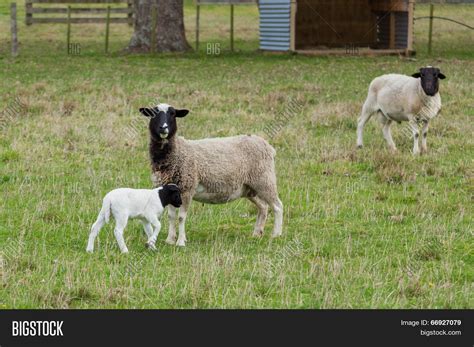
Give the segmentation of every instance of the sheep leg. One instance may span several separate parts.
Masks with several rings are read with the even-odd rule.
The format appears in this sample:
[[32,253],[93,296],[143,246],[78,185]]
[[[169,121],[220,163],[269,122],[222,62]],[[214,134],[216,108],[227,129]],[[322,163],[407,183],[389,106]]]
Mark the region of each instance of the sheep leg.
[[421,133],[422,133],[421,148],[421,153],[427,153],[428,150],[427,145],[427,137],[429,124],[426,120],[426,122],[424,122]]
[[257,217],[253,233],[253,236],[257,237],[263,235],[265,223],[268,215],[268,205],[262,200],[256,196],[254,197],[249,197],[248,199],[253,202],[256,206],[258,211]]
[[187,213],[189,207],[191,202],[191,198],[182,198],[182,204],[179,210],[178,220],[179,226],[179,230],[178,239],[176,243],[177,246],[181,246],[183,247],[185,246],[185,242],[187,241],[185,233],[185,224]]
[[282,234],[283,214],[283,205],[281,201],[277,196],[275,200],[271,205],[273,209],[275,221],[274,222],[274,227],[272,235],[272,237],[277,237],[281,235]]
[[116,218],[116,223],[114,231],[114,233],[120,249],[122,253],[128,253],[128,249],[125,243],[123,236],[123,232],[127,224],[128,218],[126,217],[118,217],[120,218]]
[[262,197],[269,206],[273,209],[274,215],[274,226],[272,234],[272,237],[277,237],[281,235],[282,234],[283,216],[283,205],[275,192],[275,195],[263,195]]
[[275,172],[268,172],[267,174],[261,176],[261,180],[252,186],[250,186],[257,194],[257,196],[261,199],[273,209],[274,215],[274,226],[273,230],[272,237],[277,237],[282,234],[283,216],[283,205],[278,196],[277,190]]
[[168,205],[169,226],[169,230],[167,240],[166,238],[166,243],[174,245],[176,242],[176,210],[177,210],[174,206],[170,205]]
[[415,155],[419,154],[420,150],[419,149],[419,128],[415,121],[410,121],[410,126],[412,131],[414,142],[413,150],[413,154]]
[[144,230],[146,234],[148,239],[152,236],[153,230],[152,226],[151,225],[148,221],[143,220],[142,222]]
[[156,250],[155,244],[161,228],[161,224],[158,219],[154,216],[152,217],[150,221],[153,226],[153,232],[148,239],[148,240],[146,244],[150,249],[155,250]]
[[88,245],[86,251],[90,253],[92,253],[94,249],[94,244],[95,240],[98,235],[99,232],[105,223],[105,220],[101,217],[103,216],[99,216],[95,223],[93,225],[89,236]]
[[388,119],[384,117],[383,120],[383,124],[384,124],[382,129],[383,135],[390,149],[390,150],[395,151],[397,150],[391,134],[391,126],[393,122],[393,121]]
[[363,131],[364,127],[367,122],[375,112],[376,111],[371,108],[371,103],[368,98],[363,106],[362,110],[361,115],[358,120],[357,133],[357,147],[362,149],[363,145]]

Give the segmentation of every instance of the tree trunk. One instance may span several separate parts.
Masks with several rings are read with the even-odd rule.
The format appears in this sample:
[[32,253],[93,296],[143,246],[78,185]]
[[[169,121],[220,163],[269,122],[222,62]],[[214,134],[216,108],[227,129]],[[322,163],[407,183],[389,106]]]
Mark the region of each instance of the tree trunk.
[[152,40],[151,36],[152,30],[152,7],[157,8],[157,19],[155,35],[156,52],[168,52],[185,51],[191,49],[185,38],[183,0],[134,0],[135,15],[134,20],[134,32],[127,48],[128,52],[150,52]]
[[186,39],[184,24],[184,19],[183,0],[158,0],[158,9],[157,14],[158,16],[156,33],[157,51],[160,52],[180,52],[189,50],[191,48]]

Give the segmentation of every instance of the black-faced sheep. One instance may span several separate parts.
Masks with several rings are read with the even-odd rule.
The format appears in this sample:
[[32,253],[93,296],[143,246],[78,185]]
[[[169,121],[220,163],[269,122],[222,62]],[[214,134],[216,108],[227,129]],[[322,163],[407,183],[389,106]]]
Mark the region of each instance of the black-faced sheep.
[[418,124],[422,122],[422,139],[421,152],[427,152],[427,134],[429,121],[438,115],[441,109],[441,100],[439,92],[439,79],[443,79],[446,77],[440,71],[440,69],[429,66],[419,70],[421,71],[410,76],[395,74],[384,75],[376,78],[370,83],[368,96],[363,106],[361,115],[358,121],[357,134],[357,145],[360,149],[363,145],[363,129],[366,123],[373,114],[380,113],[383,125],[383,135],[390,149],[395,151],[396,147],[391,134],[390,128],[393,122],[409,122],[411,132],[414,139],[413,153],[417,154],[420,152],[418,144],[419,136],[419,128]]
[[181,192],[183,204],[179,210],[179,234],[177,242],[175,225],[176,215],[176,209],[170,206],[169,211],[170,222],[167,243],[184,246],[186,241],[185,228],[186,215],[192,200],[207,203],[216,204],[225,203],[242,197],[247,198],[255,204],[258,210],[257,218],[254,230],[254,235],[262,235],[267,216],[269,206],[274,210],[275,220],[272,237],[281,236],[283,219],[283,205],[278,197],[276,179],[274,158],[276,153],[273,147],[260,137],[252,135],[196,140],[189,140],[176,136],[177,128],[176,119],[188,115],[188,110],[176,109],[166,104],[160,104],[153,108],[141,108],[139,112],[150,118],[149,127],[151,140],[149,150],[155,186],[159,184],[173,183],[177,184]]

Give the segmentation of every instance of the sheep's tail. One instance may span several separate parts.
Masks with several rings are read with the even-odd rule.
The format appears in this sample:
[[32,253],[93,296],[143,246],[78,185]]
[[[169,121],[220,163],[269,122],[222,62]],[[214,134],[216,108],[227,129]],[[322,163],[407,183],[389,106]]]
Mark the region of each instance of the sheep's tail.
[[106,223],[108,223],[110,218],[110,215],[111,203],[110,199],[106,196],[103,201],[103,204],[101,210],[100,210],[98,219],[100,219]]

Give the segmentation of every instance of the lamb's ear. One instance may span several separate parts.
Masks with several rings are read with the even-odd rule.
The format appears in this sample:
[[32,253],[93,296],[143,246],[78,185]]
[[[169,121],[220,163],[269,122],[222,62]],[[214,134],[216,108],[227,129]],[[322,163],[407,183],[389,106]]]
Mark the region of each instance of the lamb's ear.
[[440,73],[438,73],[438,78],[441,79],[445,79],[446,77],[444,74]]
[[185,109],[176,109],[176,117],[185,117],[189,112],[189,110]]
[[160,188],[158,191],[158,193],[160,200],[160,201],[163,207],[167,206],[169,203],[169,193],[166,187],[163,186],[161,190]]
[[140,108],[139,111],[141,113],[145,116],[148,117],[152,117],[154,116],[154,112],[153,109],[147,108]]
[[412,77],[416,78],[420,78],[421,77],[421,73],[417,72],[417,73],[412,74]]

